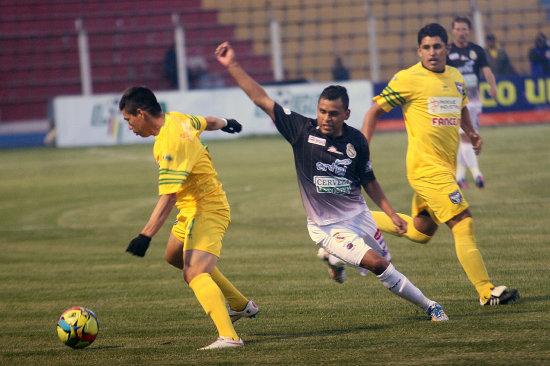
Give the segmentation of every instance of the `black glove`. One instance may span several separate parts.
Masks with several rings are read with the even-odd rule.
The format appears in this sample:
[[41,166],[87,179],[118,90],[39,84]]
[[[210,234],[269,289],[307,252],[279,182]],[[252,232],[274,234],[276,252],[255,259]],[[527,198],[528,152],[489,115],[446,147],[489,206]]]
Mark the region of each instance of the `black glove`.
[[227,123],[227,124],[225,127],[221,128],[222,131],[233,134],[234,133],[239,133],[242,129],[242,125],[234,119],[226,119]]
[[138,237],[134,238],[130,243],[126,250],[128,252],[136,256],[143,257],[144,257],[145,254],[149,246],[151,239],[151,238],[146,236],[142,234],[139,234]]

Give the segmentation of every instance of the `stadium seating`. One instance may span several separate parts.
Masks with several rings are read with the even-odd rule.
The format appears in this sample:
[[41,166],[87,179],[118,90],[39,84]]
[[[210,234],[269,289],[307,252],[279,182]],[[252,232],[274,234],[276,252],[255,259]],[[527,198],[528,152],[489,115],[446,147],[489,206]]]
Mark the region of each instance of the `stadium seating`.
[[[440,22],[450,31],[452,17],[458,14],[472,16],[471,0],[409,0],[398,2],[370,0],[366,8],[364,0],[159,0],[153,2],[142,0],[49,0],[3,0],[0,4],[0,122],[47,118],[48,102],[57,95],[77,94],[81,92],[77,34],[74,21],[80,17],[88,33],[94,93],[119,93],[129,85],[144,84],[156,90],[168,89],[170,84],[163,78],[163,60],[165,52],[173,43],[174,36],[172,14],[178,12],[185,29],[188,56],[202,56],[206,61],[210,75],[224,85],[235,85],[216,61],[212,51],[222,40],[231,40],[244,66],[259,82],[272,82],[269,22],[271,14],[279,21],[281,32],[286,80],[331,81],[331,69],[336,56],[341,56],[353,79],[371,78],[370,61],[371,46],[368,31],[368,20],[371,15],[375,16],[381,81],[389,79],[396,70],[416,62],[416,31],[428,22]],[[541,30],[550,36],[547,0],[476,0],[484,20],[485,32],[493,32],[506,49],[516,70],[524,74],[529,72],[527,54],[536,34]]]

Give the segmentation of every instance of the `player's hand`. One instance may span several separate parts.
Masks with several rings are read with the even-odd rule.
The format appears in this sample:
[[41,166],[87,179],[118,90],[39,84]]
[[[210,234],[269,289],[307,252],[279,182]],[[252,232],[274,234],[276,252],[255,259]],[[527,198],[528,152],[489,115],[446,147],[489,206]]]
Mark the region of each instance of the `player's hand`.
[[221,44],[216,48],[215,53],[217,59],[223,66],[227,68],[231,63],[235,61],[235,54],[229,42],[226,41]]
[[472,144],[475,154],[478,155],[480,154],[482,147],[482,139],[479,135],[474,133],[475,134],[470,135],[469,138]]
[[142,234],[139,234],[138,237],[134,238],[130,243],[126,250],[128,252],[136,256],[143,257],[144,257],[145,254],[149,246],[151,239],[151,238],[146,236]]
[[242,125],[234,119],[226,119],[227,123],[228,124],[224,127],[220,129],[223,131],[232,134],[241,132],[242,128]]
[[397,214],[393,214],[390,218],[395,226],[395,232],[399,234],[403,234],[407,232],[408,227],[408,223]]

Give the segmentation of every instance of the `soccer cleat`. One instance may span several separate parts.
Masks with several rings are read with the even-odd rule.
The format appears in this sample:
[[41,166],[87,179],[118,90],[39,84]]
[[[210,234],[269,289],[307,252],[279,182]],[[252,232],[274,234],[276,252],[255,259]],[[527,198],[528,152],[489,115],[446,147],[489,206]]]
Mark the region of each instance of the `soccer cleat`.
[[492,289],[491,296],[488,300],[484,302],[480,298],[480,303],[482,306],[486,306],[503,305],[510,304],[514,302],[520,298],[520,292],[516,289],[512,290],[508,290],[506,286],[498,286]]
[[343,266],[336,266],[329,264],[328,267],[329,265],[328,271],[332,279],[339,283],[344,283],[346,279],[345,267]]
[[458,186],[463,189],[469,189],[470,187],[468,183],[467,183],[465,179],[461,179],[457,181]]
[[216,341],[209,345],[201,348],[198,350],[203,350],[220,349],[224,348],[243,347],[244,343],[241,338],[237,341],[229,337],[224,337],[220,336]]
[[[328,266],[328,271],[332,279],[339,283],[344,283],[346,279],[345,269],[343,265],[339,266],[335,265],[331,265],[329,261],[329,253],[323,248],[319,248],[317,255],[318,258],[327,262]],[[363,274],[364,275],[367,273]]]
[[436,302],[432,302],[432,303],[426,311],[426,313],[430,316],[432,321],[448,321],[449,319],[444,310],[443,307]]
[[257,317],[256,316],[259,312],[259,308],[253,301],[249,301],[244,309],[240,311],[233,310],[229,305],[228,308],[228,313],[232,322],[233,323],[243,317],[253,318]]
[[475,183],[476,187],[480,189],[484,188],[485,184],[485,182],[483,176],[480,175],[475,178]]

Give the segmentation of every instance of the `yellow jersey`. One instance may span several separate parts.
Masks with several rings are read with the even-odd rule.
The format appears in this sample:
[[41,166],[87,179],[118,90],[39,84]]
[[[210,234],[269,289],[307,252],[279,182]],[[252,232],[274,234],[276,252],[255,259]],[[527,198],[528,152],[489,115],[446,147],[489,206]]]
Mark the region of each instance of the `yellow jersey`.
[[164,124],[159,133],[155,138],[154,155],[159,167],[159,178],[158,183],[159,195],[177,193],[177,200],[176,205],[182,214],[193,215],[202,211],[215,211],[221,209],[230,209],[226,196],[214,167],[206,145],[200,140],[200,135],[206,126],[206,120],[202,117],[188,115],[176,112],[165,113]]
[[381,94],[373,98],[386,112],[397,106],[402,106],[408,137],[407,160],[407,178],[414,179],[448,180],[449,174],[455,175],[456,156],[459,140],[459,129],[461,121],[461,112],[468,102],[465,89],[465,84],[461,74],[456,68],[447,65],[443,72],[439,73],[428,70],[419,62],[411,67],[396,73]]

